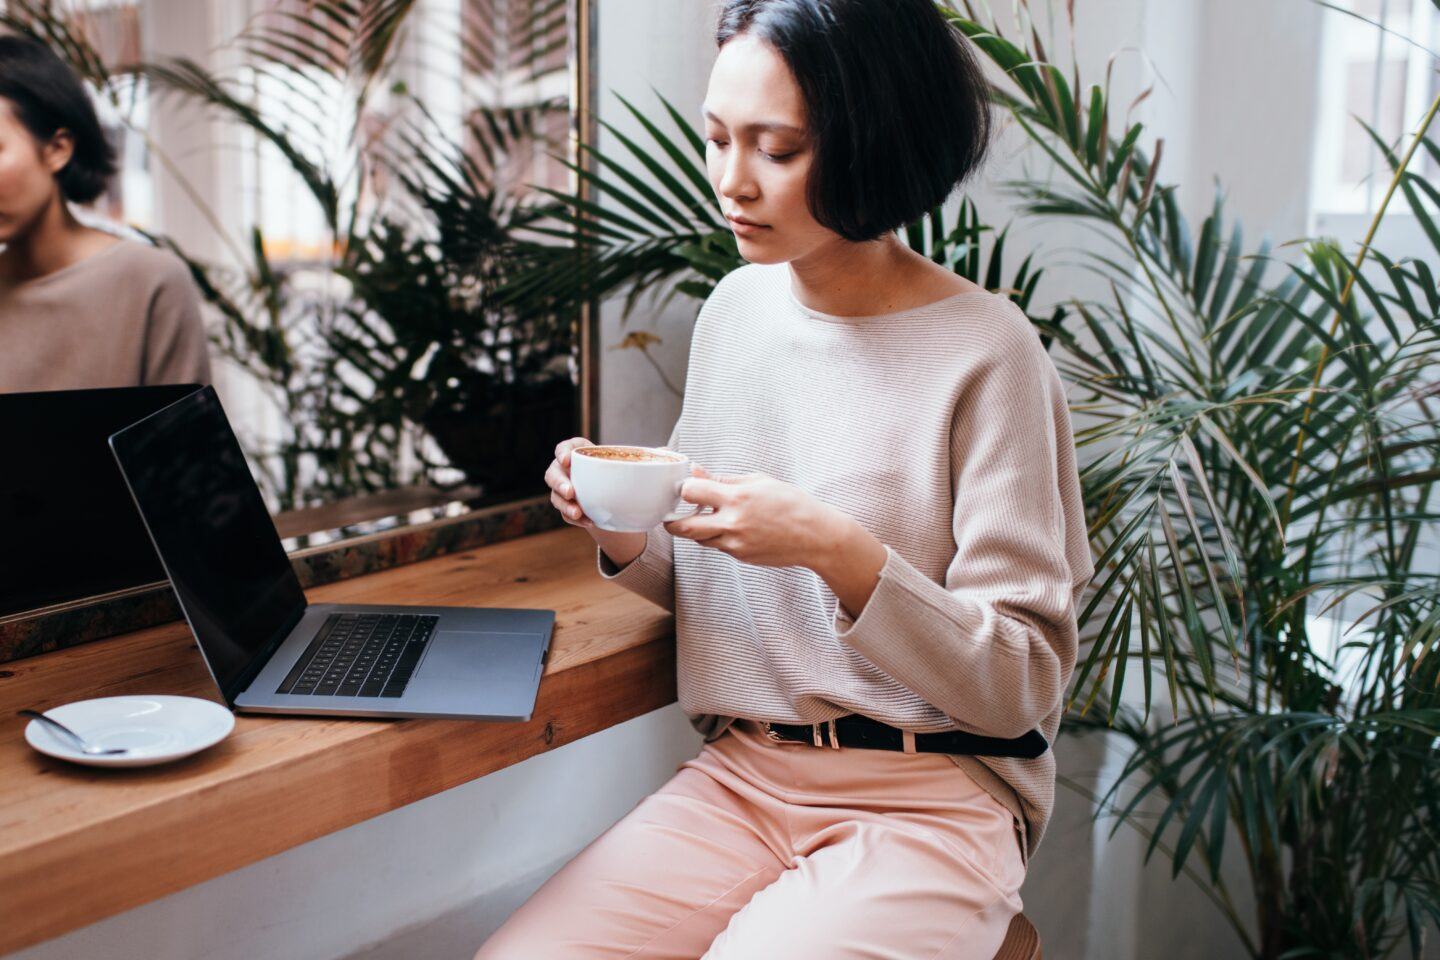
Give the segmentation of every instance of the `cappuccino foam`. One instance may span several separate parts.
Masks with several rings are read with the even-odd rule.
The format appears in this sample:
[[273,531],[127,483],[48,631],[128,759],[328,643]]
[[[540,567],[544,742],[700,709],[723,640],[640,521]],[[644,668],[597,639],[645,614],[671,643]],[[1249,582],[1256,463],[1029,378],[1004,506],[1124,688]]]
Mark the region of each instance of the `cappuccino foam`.
[[631,462],[680,462],[681,457],[646,450],[630,448],[605,446],[580,447],[571,452],[603,460]]

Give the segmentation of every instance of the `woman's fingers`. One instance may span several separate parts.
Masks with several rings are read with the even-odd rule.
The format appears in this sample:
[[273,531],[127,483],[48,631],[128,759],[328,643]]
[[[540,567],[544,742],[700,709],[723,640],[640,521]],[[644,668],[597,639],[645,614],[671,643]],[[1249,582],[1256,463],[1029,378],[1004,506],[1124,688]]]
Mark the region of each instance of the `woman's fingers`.
[[701,542],[712,540],[717,537],[729,533],[728,521],[716,518],[716,511],[705,512],[703,507],[686,517],[665,523],[665,528],[674,535]]
[[577,447],[594,445],[588,439],[579,437],[564,441],[556,447],[556,461],[564,468],[568,470],[570,458],[570,452]]
[[557,444],[555,451],[555,458],[545,474],[544,480],[551,489],[560,493],[562,497],[573,498],[573,489],[569,479],[569,458],[571,450],[583,446],[594,446],[589,440],[582,437],[575,437]]
[[573,500],[574,496],[573,486],[570,481],[568,472],[561,467],[557,461],[552,461],[551,467],[546,471],[545,480],[552,491],[569,500]]
[[582,436],[564,441],[557,445],[554,459],[543,477],[551,490],[552,503],[565,521],[570,524],[583,527],[594,526],[575,500],[573,486],[570,481],[568,468],[570,452],[577,447],[594,445]]
[[682,497],[685,501],[717,510],[728,503],[733,494],[733,488],[706,476],[693,475],[682,484]]
[[590,445],[590,441],[582,437],[576,437],[562,441],[557,445],[555,453],[557,459],[561,459],[564,454],[574,447],[580,445]]
[[561,467],[558,460],[552,460],[552,464],[547,469],[544,475],[544,479],[548,487],[554,491],[559,491],[561,485],[568,482],[568,477],[566,472]]
[[551,497],[552,503],[560,513],[563,519],[568,523],[579,526],[592,526],[592,521],[584,515],[582,509],[576,504],[563,498],[559,494],[552,492]]

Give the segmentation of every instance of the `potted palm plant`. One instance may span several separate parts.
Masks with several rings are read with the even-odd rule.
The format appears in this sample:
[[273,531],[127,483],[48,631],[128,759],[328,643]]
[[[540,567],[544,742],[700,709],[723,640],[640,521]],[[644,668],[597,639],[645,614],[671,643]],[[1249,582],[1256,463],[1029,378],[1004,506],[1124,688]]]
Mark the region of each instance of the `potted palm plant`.
[[[1218,193],[1210,216],[1193,232],[1158,173],[1162,144],[1142,150],[1142,126],[1113,127],[1109,94],[1051,63],[1038,35],[1013,40],[966,4],[946,4],[947,15],[1008,77],[994,99],[1056,164],[1057,180],[1016,183],[1021,207],[1033,216],[1074,219],[1094,226],[1110,244],[1094,253],[1090,267],[1111,282],[1112,299],[1072,303],[1085,337],[1061,337],[1063,370],[1090,395],[1081,407],[1096,424],[1076,434],[1079,445],[1101,449],[1082,472],[1098,562],[1097,587],[1081,616],[1090,638],[1073,682],[1069,729],[1115,731],[1134,748],[1118,779],[1098,800],[1100,813],[1149,834],[1146,858],[1160,848],[1210,895],[1250,957],[1385,957],[1403,946],[1420,957],[1425,925],[1440,919],[1440,761],[1434,749],[1440,733],[1440,577],[1425,563],[1424,538],[1436,535],[1431,493],[1440,475],[1440,425],[1433,407],[1435,354],[1440,351],[1440,296],[1430,262],[1390,259],[1370,244],[1392,198],[1403,197],[1440,257],[1440,233],[1431,207],[1440,194],[1409,168],[1417,152],[1440,155],[1429,130],[1440,99],[1400,150],[1375,138],[1392,166],[1389,190],[1363,245],[1353,252],[1326,238],[1310,241],[1298,261],[1278,260],[1264,243],[1247,249],[1239,223],[1228,222]],[[1238,904],[1219,872],[1229,844],[1236,844],[1254,890],[1253,904]],[[1316,625],[1354,607],[1338,643]],[[1157,686],[1169,693],[1168,717],[1151,708]]]

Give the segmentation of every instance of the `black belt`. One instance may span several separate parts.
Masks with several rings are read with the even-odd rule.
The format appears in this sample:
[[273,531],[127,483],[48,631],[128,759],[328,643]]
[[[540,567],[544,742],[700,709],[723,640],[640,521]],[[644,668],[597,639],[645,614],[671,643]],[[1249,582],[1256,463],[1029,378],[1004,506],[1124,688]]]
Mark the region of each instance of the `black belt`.
[[[813,724],[791,724],[760,721],[760,726],[768,738],[776,742],[796,742],[836,748],[851,747],[905,751],[906,732],[863,715],[851,714],[829,721]],[[1050,746],[1039,730],[1033,730],[1017,738],[998,738],[958,731],[913,734],[915,752],[962,754],[1032,759],[1041,756]]]

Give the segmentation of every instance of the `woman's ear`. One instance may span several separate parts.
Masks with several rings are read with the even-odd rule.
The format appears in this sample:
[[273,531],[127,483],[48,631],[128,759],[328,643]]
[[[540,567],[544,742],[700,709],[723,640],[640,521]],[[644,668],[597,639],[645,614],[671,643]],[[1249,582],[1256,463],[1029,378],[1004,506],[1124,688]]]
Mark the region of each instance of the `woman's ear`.
[[74,153],[74,137],[68,129],[60,128],[54,133],[50,139],[41,149],[41,158],[48,171],[53,175],[57,175],[66,167],[73,157]]

